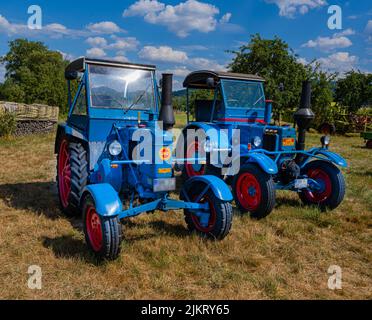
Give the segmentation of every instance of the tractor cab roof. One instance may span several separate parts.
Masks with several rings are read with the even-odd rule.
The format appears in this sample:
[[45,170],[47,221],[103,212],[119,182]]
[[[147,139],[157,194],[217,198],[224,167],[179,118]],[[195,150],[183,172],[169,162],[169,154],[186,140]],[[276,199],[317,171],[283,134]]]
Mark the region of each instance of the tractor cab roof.
[[122,62],[110,60],[94,59],[85,57],[81,57],[72,62],[66,67],[65,72],[65,76],[68,81],[74,73],[80,72],[84,72],[86,64],[91,64],[112,67],[118,67],[136,69],[149,70],[153,71],[157,68],[153,65],[138,64],[126,62]]
[[251,81],[264,82],[265,80],[263,78],[256,75],[248,74],[237,73],[217,71],[202,70],[196,71],[189,74],[184,81],[183,85],[185,88],[204,89],[210,89],[215,88],[208,83],[207,79],[212,78],[214,79],[214,86],[222,79],[236,80]]

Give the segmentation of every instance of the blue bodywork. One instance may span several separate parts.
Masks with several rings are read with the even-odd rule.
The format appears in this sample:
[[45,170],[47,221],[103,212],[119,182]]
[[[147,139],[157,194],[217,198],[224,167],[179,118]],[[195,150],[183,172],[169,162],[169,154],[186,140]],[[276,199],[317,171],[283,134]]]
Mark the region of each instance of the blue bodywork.
[[[91,195],[94,200],[98,214],[102,216],[117,216],[121,219],[135,216],[145,212],[156,210],[188,209],[194,211],[196,215],[201,216],[206,215],[205,224],[208,225],[209,209],[208,203],[198,203],[194,201],[174,200],[169,198],[168,193],[175,188],[165,189],[161,191],[154,190],[157,184],[167,182],[176,184],[173,172],[173,165],[176,160],[172,158],[172,152],[173,136],[160,127],[158,120],[160,101],[157,83],[155,76],[155,69],[143,66],[129,67],[135,70],[145,70],[151,74],[151,85],[148,91],[152,93],[151,99],[152,103],[143,108],[131,109],[100,107],[99,102],[93,101],[105,96],[92,96],[93,85],[91,84],[93,67],[98,68],[113,68],[113,63],[108,64],[91,62],[85,62],[80,74],[79,84],[75,98],[70,101],[69,112],[67,122],[58,126],[55,150],[57,154],[61,137],[67,137],[71,140],[81,142],[85,147],[88,153],[89,173],[88,184],[82,193],[81,200],[87,195]],[[204,194],[210,187],[217,197],[226,201],[232,201],[232,195],[229,189],[222,180],[212,176],[204,176],[193,183],[203,183],[206,187]],[[143,137],[147,135],[151,136],[154,142],[147,148],[152,156],[138,159],[132,159],[132,151],[141,141],[138,136]],[[123,149],[118,156],[112,156],[109,151],[109,146],[113,141],[118,141]],[[163,147],[169,154],[169,159],[162,158]],[[140,199],[141,205],[136,205],[136,199]],[[189,184],[181,190],[181,194],[185,194],[185,189]],[[114,66],[118,68],[126,68],[122,66]],[[107,103],[102,99],[101,104]],[[85,108],[80,107],[85,104]],[[204,196],[203,191],[200,196]]]
[[[207,71],[199,71],[199,77],[191,74],[186,78],[184,85],[187,91],[187,113],[188,125],[182,130],[185,137],[188,129],[200,129],[205,132],[207,139],[217,142],[214,146],[214,151],[219,152],[220,149],[233,148],[234,131],[240,130],[240,143],[238,147],[240,151],[239,159],[235,159],[231,162],[239,160],[241,165],[249,163],[255,163],[265,172],[272,175],[277,189],[299,191],[294,188],[294,181],[284,183],[280,179],[280,168],[285,161],[295,161],[301,170],[309,162],[315,159],[319,159],[330,162],[337,166],[347,167],[346,161],[339,155],[330,151],[325,147],[313,148],[306,151],[296,150],[296,131],[294,127],[289,125],[279,126],[271,124],[272,116],[272,101],[265,99],[264,90],[264,80],[254,78],[245,80],[232,78],[231,73],[225,79],[223,74],[217,78],[215,73],[209,72],[214,77],[215,86],[206,85],[200,80]],[[195,100],[194,120],[191,120],[190,102],[189,98],[191,89],[203,89],[214,91],[213,100]],[[212,129],[225,133],[217,134],[218,138],[209,137],[208,131]],[[218,163],[213,163],[215,167],[220,168],[224,167],[223,160]],[[317,189],[316,182],[309,179],[309,185]],[[200,164],[196,163],[194,169],[198,172]],[[258,145],[255,141],[261,141]],[[297,178],[307,178],[301,176]]]

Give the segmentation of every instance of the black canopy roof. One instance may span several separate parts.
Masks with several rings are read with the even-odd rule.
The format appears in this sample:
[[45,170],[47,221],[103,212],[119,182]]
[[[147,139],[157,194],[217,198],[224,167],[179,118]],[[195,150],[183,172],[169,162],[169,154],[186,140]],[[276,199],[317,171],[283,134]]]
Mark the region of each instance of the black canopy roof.
[[189,74],[184,81],[183,86],[190,88],[210,88],[207,83],[207,78],[214,78],[216,83],[221,79],[245,80],[262,82],[266,81],[263,78],[256,75],[249,74],[235,73],[230,72],[214,71],[202,70],[200,71],[196,71]]
[[121,67],[131,68],[135,69],[154,70],[157,68],[153,65],[138,64],[125,62],[112,61],[112,60],[93,59],[85,57],[82,57],[72,62],[66,67],[65,74],[70,74],[74,72],[83,72],[85,69],[85,64],[87,63],[91,64]]

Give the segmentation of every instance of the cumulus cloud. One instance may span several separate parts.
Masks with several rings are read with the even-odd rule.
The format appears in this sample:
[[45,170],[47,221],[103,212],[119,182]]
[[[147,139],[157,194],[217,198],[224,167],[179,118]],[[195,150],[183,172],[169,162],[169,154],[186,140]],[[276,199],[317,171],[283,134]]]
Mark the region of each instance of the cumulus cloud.
[[122,32],[124,31],[115,23],[110,21],[102,21],[104,22],[94,23],[88,24],[86,28],[92,32],[102,34],[110,34]]
[[136,50],[139,44],[139,41],[134,37],[128,37],[124,38],[115,36],[110,37],[115,41],[111,43],[106,45],[105,48],[110,50],[114,50],[131,51]]
[[93,58],[102,58],[106,56],[106,52],[101,48],[95,47],[93,48],[91,48],[86,51],[87,56]]
[[184,67],[176,67],[172,69],[168,69],[163,71],[165,73],[170,73],[177,77],[181,77],[184,78],[191,72],[188,68],[183,66]]
[[325,0],[264,0],[268,3],[272,3],[277,5],[279,9],[279,15],[282,16],[289,18],[293,18],[297,13],[299,13],[303,15],[309,12],[309,10],[322,7],[328,4]]
[[325,69],[329,71],[334,71],[338,72],[343,73],[355,68],[358,62],[358,58],[357,56],[351,55],[347,52],[339,52],[332,54],[327,57],[324,57],[317,60],[321,65],[323,69]]
[[107,45],[107,40],[105,38],[101,37],[90,37],[84,41],[90,45],[90,46],[95,47],[103,47]]
[[[170,31],[181,37],[186,37],[193,31],[207,33],[215,30],[219,22],[218,22],[216,17],[220,12],[218,8],[211,4],[205,3],[195,0],[188,0],[175,5],[166,5],[156,0],[138,0],[122,13],[124,17],[138,16],[142,16],[146,22],[153,24],[166,26]],[[226,23],[231,19],[231,14],[227,12],[221,19],[221,21]]]
[[365,29],[365,33],[366,33],[368,38],[367,39],[368,42],[372,43],[372,20],[369,20],[367,24]]
[[220,20],[220,23],[224,24],[225,23],[229,23],[230,19],[231,19],[232,15],[231,13],[227,13],[225,14],[224,14]]
[[153,61],[176,62],[185,62],[189,59],[188,58],[187,54],[183,51],[175,50],[170,47],[166,46],[155,47],[151,46],[145,46],[139,53],[139,57],[145,59]]
[[326,51],[330,51],[336,49],[346,48],[352,46],[352,41],[346,36],[354,35],[355,31],[351,29],[347,29],[344,31],[339,33],[335,33],[332,37],[318,37],[318,38],[314,40],[310,40],[306,43],[302,45],[302,47],[313,48],[318,48],[319,50]]

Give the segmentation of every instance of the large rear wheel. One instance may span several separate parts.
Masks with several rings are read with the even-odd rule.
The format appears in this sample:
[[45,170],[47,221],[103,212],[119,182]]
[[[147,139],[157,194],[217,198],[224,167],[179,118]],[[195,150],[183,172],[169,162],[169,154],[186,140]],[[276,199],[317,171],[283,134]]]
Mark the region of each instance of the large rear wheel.
[[268,174],[254,164],[250,163],[242,166],[238,174],[234,177],[232,185],[235,202],[242,213],[250,212],[250,213],[253,218],[260,219],[265,217],[271,213],[274,207],[276,198],[274,182],[271,175]]
[[87,183],[88,177],[88,170],[87,153],[84,147],[81,143],[69,142],[67,138],[63,138],[60,143],[57,158],[57,183],[60,205],[63,212],[70,217],[80,215],[80,207],[79,205],[82,192]]

